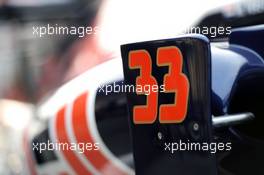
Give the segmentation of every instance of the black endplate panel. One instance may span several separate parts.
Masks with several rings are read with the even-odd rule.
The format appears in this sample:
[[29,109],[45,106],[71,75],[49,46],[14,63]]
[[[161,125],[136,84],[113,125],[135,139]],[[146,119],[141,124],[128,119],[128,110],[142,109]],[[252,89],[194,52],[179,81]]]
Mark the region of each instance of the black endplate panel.
[[[190,85],[187,116],[182,123],[168,124],[161,124],[158,119],[152,124],[134,124],[133,119],[133,107],[136,105],[146,104],[146,96],[133,93],[127,93],[130,126],[132,136],[135,165],[137,175],[154,175],[158,174],[189,175],[198,174],[205,175],[214,175],[217,173],[215,155],[207,151],[176,151],[173,153],[165,149],[165,144],[182,141],[186,143],[199,142],[205,142],[210,143],[212,136],[211,98],[211,63],[210,46],[208,40],[200,35],[195,36],[188,36],[179,38],[163,40],[152,41],[122,45],[121,48],[125,80],[125,84],[131,84],[135,85],[137,76],[139,76],[139,69],[129,69],[128,62],[128,55],[130,51],[145,49],[150,53],[152,61],[152,75],[156,78],[159,85],[163,84],[163,77],[168,71],[168,67],[157,67],[156,60],[157,49],[164,46],[175,46],[179,48],[183,56],[183,73],[188,77]],[[158,104],[171,103],[175,94],[159,93],[159,97]],[[199,125],[198,130],[193,129],[195,122]],[[162,133],[162,139],[158,139],[158,133]]]

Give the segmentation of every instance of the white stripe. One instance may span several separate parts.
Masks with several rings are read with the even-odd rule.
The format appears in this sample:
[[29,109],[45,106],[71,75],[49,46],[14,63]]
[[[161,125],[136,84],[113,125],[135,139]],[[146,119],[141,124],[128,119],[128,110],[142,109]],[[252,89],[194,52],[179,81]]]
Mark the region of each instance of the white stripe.
[[[72,114],[73,106],[74,102],[72,102],[67,106],[66,115],[66,127],[67,133],[70,143],[77,143],[77,140],[74,134],[73,126],[72,125]],[[82,154],[75,150],[74,153],[85,166],[93,175],[100,175],[99,171],[93,166],[89,160],[88,161],[82,152]],[[77,99],[76,97],[75,101]],[[76,134],[78,134],[78,133],[74,133]],[[87,132],[89,132],[88,130]]]
[[[57,166],[53,171],[57,170],[59,172],[64,172],[66,171],[67,173],[74,174],[74,170],[72,168],[69,164],[64,155],[61,151],[55,149],[54,152],[58,158],[59,159],[58,162],[60,162],[61,166]],[[59,142],[58,137],[56,130],[56,121],[58,116],[55,113],[50,119],[48,125],[50,138],[53,143],[57,143]]]

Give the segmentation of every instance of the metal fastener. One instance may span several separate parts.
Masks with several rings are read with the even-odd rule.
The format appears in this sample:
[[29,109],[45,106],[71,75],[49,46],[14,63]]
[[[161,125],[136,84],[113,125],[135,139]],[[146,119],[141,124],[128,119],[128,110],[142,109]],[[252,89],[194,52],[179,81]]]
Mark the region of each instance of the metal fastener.
[[198,123],[194,123],[193,125],[193,129],[194,131],[198,131],[199,129],[199,124]]
[[162,140],[163,136],[164,135],[160,132],[159,131],[157,135],[159,140]]

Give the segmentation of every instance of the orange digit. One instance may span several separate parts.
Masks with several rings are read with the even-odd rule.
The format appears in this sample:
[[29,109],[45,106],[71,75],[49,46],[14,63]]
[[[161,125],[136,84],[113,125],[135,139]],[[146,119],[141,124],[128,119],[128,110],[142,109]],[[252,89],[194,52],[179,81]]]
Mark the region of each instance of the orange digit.
[[[131,51],[129,54],[129,68],[132,69],[140,69],[140,74],[136,79],[136,85],[139,86],[143,87],[146,85],[150,85],[150,88],[151,87],[158,84],[157,83],[156,79],[152,76],[151,71],[152,73],[152,62],[151,58],[149,54],[146,50],[139,50],[135,51]],[[146,96],[146,105],[140,105],[134,106],[133,111],[133,119],[135,124],[151,123],[155,122],[155,121],[157,117],[158,94],[157,92],[152,92],[150,89],[150,94]],[[144,94],[144,96],[146,92],[141,93],[137,92],[137,94]]]
[[173,46],[169,47],[163,47],[158,49],[157,54],[157,65],[160,66],[169,66],[169,71],[164,77],[164,81],[165,93],[175,93],[174,104],[166,104],[160,105],[160,106],[159,113],[160,111],[159,117],[160,123],[178,123],[182,122],[185,118],[187,113],[188,98],[189,90],[189,82],[185,74],[182,73],[183,58],[181,52],[177,47]]

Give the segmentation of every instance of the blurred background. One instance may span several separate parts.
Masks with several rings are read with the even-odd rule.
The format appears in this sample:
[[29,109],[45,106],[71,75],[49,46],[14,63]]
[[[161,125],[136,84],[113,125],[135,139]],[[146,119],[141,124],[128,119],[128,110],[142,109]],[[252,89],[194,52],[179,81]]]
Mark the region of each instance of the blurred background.
[[[190,0],[178,1],[160,0],[156,1],[146,0],[34,0],[0,0],[0,174],[25,174],[23,165],[24,153],[21,148],[22,143],[23,131],[31,120],[39,120],[35,114],[38,107],[60,86],[96,65],[119,55],[119,45],[125,43],[155,39],[174,37],[188,27],[193,26],[227,26],[236,27],[255,23],[254,19],[264,19],[258,14],[263,13],[264,2],[259,0],[251,1],[227,0],[208,0],[198,1]],[[98,27],[98,32],[83,36],[59,34],[40,36],[33,34],[33,27],[47,26],[47,24],[55,26]],[[248,16],[254,16],[250,21]]]

